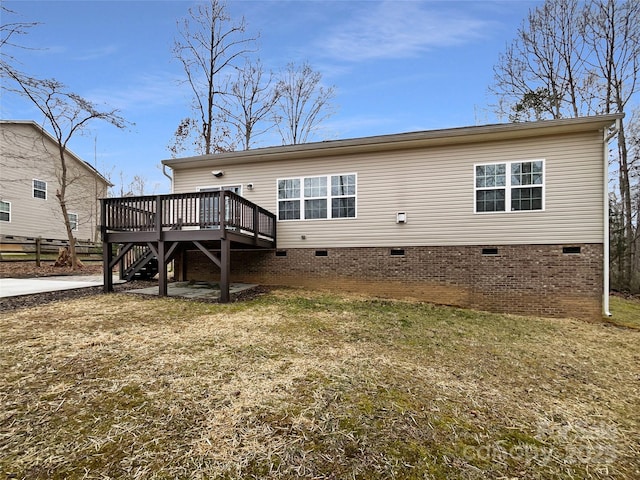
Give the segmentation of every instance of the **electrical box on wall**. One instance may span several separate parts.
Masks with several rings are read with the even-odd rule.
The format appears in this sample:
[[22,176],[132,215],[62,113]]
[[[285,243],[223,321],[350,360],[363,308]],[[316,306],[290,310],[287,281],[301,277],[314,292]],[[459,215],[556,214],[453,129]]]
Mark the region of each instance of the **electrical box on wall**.
[[407,223],[407,216],[406,212],[397,212],[396,217],[396,223],[401,224]]

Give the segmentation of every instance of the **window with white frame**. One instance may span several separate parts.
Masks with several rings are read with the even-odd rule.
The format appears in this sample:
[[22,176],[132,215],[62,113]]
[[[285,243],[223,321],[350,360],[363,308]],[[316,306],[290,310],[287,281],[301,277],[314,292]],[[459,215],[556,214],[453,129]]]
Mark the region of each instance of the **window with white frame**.
[[0,221],[9,222],[11,221],[11,204],[10,202],[0,201]]
[[508,162],[488,164],[480,164],[475,166],[475,213],[515,211],[532,211],[544,209],[544,160],[539,160],[520,162]]
[[47,197],[47,183],[44,181],[34,179],[33,182],[33,197],[35,198],[46,199]]
[[68,213],[68,215],[70,226],[72,230],[77,231],[78,229],[78,215],[75,213]]
[[281,179],[277,181],[278,197],[278,220],[300,220],[321,219],[356,218],[356,174],[340,174],[338,175],[329,175]]

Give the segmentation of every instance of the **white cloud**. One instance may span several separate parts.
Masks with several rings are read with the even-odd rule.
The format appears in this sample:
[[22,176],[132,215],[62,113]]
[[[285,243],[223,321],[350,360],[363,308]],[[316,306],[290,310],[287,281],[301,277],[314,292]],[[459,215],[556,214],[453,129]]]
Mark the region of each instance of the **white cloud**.
[[329,36],[317,44],[329,56],[347,61],[358,61],[388,58],[408,58],[416,56],[430,49],[459,45],[482,37],[487,29],[491,26],[491,22],[471,17],[460,9],[446,8],[438,8],[438,4],[418,2],[398,1],[387,1],[380,3],[366,3],[366,9],[358,12],[358,17],[349,19],[340,23],[329,32]]
[[99,59],[110,56],[118,52],[119,48],[115,45],[106,45],[101,47],[84,51],[81,50],[77,51],[77,54],[73,56],[73,59],[77,61],[90,61]]
[[177,77],[173,73],[159,71],[155,73],[145,73],[138,75],[131,79],[125,79],[111,84],[108,90],[103,88],[94,90],[86,94],[89,99],[98,104],[107,104],[124,112],[146,110],[161,107],[184,104],[186,110],[189,106],[188,91],[185,86],[180,84]]

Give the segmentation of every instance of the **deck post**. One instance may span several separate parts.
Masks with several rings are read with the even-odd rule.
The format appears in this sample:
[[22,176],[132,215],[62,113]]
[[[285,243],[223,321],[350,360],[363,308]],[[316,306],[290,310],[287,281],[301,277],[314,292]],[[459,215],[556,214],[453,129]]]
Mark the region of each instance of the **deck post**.
[[157,256],[159,271],[159,276],[158,280],[159,286],[159,296],[163,297],[167,296],[168,288],[166,252],[166,248],[163,231],[163,217],[164,213],[163,211],[162,196],[157,195],[155,200],[156,204],[156,210],[155,227],[158,239],[157,246]]
[[101,223],[100,228],[102,243],[103,271],[103,292],[108,293],[113,291],[113,287],[112,268],[111,263],[113,259],[112,245],[108,242],[107,233],[107,226],[108,222],[106,217],[107,211],[105,199],[101,199]]
[[254,244],[258,244],[257,243],[259,237],[260,229],[260,215],[259,208],[256,204],[253,207],[253,216],[254,238]]
[[219,195],[218,216],[221,234],[223,239],[226,235],[226,217],[227,213],[226,208],[226,192],[224,189],[219,191]]
[[156,206],[155,219],[155,229],[157,234],[160,240],[162,232],[163,211],[162,206],[162,195],[157,195],[155,199]]
[[221,238],[221,250],[220,267],[221,271],[220,276],[220,296],[219,301],[222,303],[228,303],[230,300],[229,284],[230,270],[230,240],[227,238]]
[[159,285],[159,296],[163,297],[167,296],[168,291],[167,278],[167,269],[166,254],[165,241],[158,241],[157,253],[159,273],[158,283]]
[[112,249],[112,245],[104,240],[102,244],[103,253],[102,251],[103,263],[103,292],[108,293],[113,291],[113,286],[112,269],[110,266],[113,258]]

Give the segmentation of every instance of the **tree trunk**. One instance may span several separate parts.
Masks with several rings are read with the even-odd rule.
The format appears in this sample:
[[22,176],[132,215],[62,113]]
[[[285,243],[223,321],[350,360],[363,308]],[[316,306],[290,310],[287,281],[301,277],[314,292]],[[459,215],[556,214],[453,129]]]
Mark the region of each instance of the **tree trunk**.
[[624,265],[622,282],[622,286],[625,290],[629,290],[631,286],[633,274],[633,267],[635,264],[635,245],[631,192],[631,188],[629,176],[628,153],[623,125],[621,122],[618,134],[619,166],[619,186],[621,197],[624,246],[624,252],[622,262]]
[[76,251],[76,240],[73,234],[67,209],[66,203],[64,199],[64,194],[60,191],[58,191],[57,195],[65,223],[66,233],[67,231],[67,237],[69,244],[69,251],[70,265],[74,271],[78,268],[78,263]]

